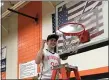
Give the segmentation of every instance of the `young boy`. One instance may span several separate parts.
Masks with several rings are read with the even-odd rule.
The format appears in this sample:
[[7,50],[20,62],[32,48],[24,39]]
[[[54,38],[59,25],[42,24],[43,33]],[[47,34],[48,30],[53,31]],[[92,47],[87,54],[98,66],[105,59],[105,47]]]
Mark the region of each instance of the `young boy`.
[[[47,40],[42,42],[42,45],[36,57],[36,64],[40,64],[41,62],[41,69],[42,67],[41,72],[39,76],[39,80],[40,79],[46,80],[51,79],[53,66],[59,65],[60,63],[60,58],[58,54],[57,53],[56,54],[54,50],[57,44],[57,39],[58,41],[59,36],[55,34],[50,34],[52,35],[48,35]],[[44,50],[45,43],[47,43],[48,46],[46,50]]]

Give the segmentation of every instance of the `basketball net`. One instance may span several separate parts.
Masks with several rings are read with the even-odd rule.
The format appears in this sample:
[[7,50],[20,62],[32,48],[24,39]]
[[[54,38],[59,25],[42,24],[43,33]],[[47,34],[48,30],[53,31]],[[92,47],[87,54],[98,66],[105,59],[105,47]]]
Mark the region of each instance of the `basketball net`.
[[[67,53],[71,53],[69,54],[76,53],[77,53],[79,44],[80,44],[80,41],[78,37],[77,36],[65,36],[64,34],[59,36],[64,38],[63,39],[63,40],[61,44],[63,45],[61,45],[62,47],[60,51],[59,50],[60,54]],[[65,38],[65,37],[69,37],[70,38]],[[75,37],[75,39],[73,38]]]
[[[78,52],[78,48],[80,47],[78,47],[81,42],[80,39],[79,35],[80,37],[85,30],[85,27],[84,29],[83,25],[76,23],[67,23],[63,25],[60,27],[61,28],[57,30],[59,31],[55,32],[59,35],[58,47],[58,51],[60,51],[57,53],[61,54],[70,53],[70,54],[77,53]],[[71,24],[69,25],[74,25],[76,26],[71,26],[72,28],[75,27],[74,28],[79,30],[75,31],[77,30],[71,32],[67,32],[59,30],[63,28],[63,26],[67,27],[65,26]],[[77,26],[78,24],[80,29],[81,27],[81,30],[77,28]]]

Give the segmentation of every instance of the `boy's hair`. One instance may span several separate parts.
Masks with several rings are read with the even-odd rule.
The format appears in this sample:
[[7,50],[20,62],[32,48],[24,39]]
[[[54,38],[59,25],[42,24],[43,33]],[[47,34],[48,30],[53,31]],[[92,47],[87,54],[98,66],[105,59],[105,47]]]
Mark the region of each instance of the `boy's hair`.
[[48,34],[47,41],[53,38],[56,38],[54,39],[58,40],[59,36],[55,34],[50,34],[49,36]]

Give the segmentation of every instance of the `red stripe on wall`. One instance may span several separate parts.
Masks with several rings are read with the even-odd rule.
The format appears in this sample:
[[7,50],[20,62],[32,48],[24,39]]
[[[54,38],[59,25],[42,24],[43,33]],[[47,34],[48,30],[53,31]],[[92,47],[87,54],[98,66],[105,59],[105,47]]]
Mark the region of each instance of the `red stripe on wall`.
[[[85,76],[98,74],[103,73],[107,73],[109,68],[109,66],[105,66],[107,67],[103,67],[92,69],[79,71],[80,76]],[[70,75],[70,79],[71,78],[75,77],[73,70]],[[62,75],[60,75],[60,79],[62,79]]]
[[[94,75],[94,74],[107,73],[108,71],[109,66],[108,68],[108,66],[104,67],[103,67],[92,69],[87,70],[79,71],[80,75],[81,76]],[[73,77],[74,77],[74,73],[72,72],[70,76]]]
[[35,2],[37,1],[32,1],[30,2],[18,11],[21,12],[31,16],[36,17],[37,13],[38,15],[38,23],[36,23],[33,19],[20,15],[18,15],[18,78],[19,76],[19,65],[20,63],[24,63],[35,59],[37,53],[40,47],[40,42],[42,39],[42,2],[40,1]]

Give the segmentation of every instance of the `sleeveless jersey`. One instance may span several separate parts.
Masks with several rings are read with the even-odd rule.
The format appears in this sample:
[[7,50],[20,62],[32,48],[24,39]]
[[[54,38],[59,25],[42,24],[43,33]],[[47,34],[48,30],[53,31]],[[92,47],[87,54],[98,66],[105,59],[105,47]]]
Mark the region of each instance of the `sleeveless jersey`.
[[43,54],[44,56],[43,60],[41,64],[41,72],[39,78],[40,79],[51,79],[53,66],[59,65],[60,63],[60,58],[58,54],[56,53],[52,54],[52,53],[46,50],[44,50],[44,54]]

